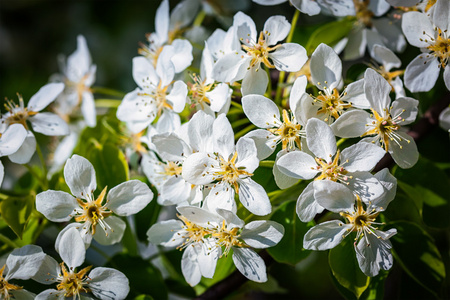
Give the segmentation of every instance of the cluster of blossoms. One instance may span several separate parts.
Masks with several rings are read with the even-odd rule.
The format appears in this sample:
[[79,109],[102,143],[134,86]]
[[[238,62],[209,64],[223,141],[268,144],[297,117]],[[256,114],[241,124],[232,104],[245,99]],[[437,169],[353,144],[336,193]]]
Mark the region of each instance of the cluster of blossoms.
[[[28,246],[12,251],[0,272],[0,293],[2,299],[35,297],[7,280],[14,279],[32,279],[43,284],[57,283],[56,289],[44,290],[35,299],[80,298],[89,293],[100,299],[125,299],[129,293],[128,279],[119,271],[104,267],[76,269],[82,265],[93,239],[101,245],[113,245],[122,241],[127,224],[155,198],[160,206],[176,206],[177,214],[162,218],[147,230],[148,242],[182,250],[181,268],[184,277],[191,286],[197,285],[203,277],[212,278],[219,259],[230,254],[237,269],[247,278],[256,282],[264,282],[268,279],[265,262],[255,250],[276,246],[282,240],[285,230],[281,224],[267,219],[275,209],[264,186],[257,182],[255,174],[264,162],[271,166],[275,183],[282,190],[297,184],[299,180],[311,180],[297,197],[296,213],[301,222],[309,222],[328,212],[340,214],[346,221],[329,220],[312,227],[303,238],[303,249],[326,250],[336,247],[343,239],[352,234],[357,261],[364,275],[373,276],[393,266],[390,238],[398,232],[394,228],[383,231],[376,219],[396,196],[397,181],[386,168],[373,174],[373,170],[385,155],[389,154],[400,168],[412,168],[420,158],[417,146],[405,127],[417,119],[419,101],[407,96],[400,76],[404,74],[405,87],[411,92],[428,91],[435,85],[442,67],[445,86],[450,89],[450,72],[447,65],[450,55],[450,6],[446,0],[437,0],[433,5],[424,0],[411,12],[402,12],[401,24],[385,15],[392,6],[407,6],[418,1],[306,0],[290,1],[297,10],[312,16],[320,13],[344,18],[351,23],[349,36],[331,46],[321,42],[308,58],[307,49],[291,40],[294,28],[283,15],[269,17],[259,33],[252,18],[242,12],[236,13],[227,31],[218,29],[205,39],[199,63],[199,72],[186,72],[194,69],[193,47],[188,40],[191,25],[201,1],[183,1],[169,14],[169,0],[163,0],[155,15],[155,32],[148,35],[148,45],[142,44],[138,56],[132,59],[132,77],[138,87],[125,95],[117,107],[116,116],[124,125],[127,138],[126,157],[139,156],[138,165],[133,171],[142,172],[157,192],[155,196],[147,184],[139,180],[128,180],[108,190],[97,191],[97,174],[89,160],[72,153],[84,128],[98,126],[93,90],[96,68],[92,63],[85,38],[79,35],[77,49],[67,60],[60,75],[56,75],[30,99],[26,108],[20,95],[18,106],[9,100],[0,121],[0,156],[8,156],[13,163],[28,164],[37,147],[33,131],[51,136],[66,136],[55,151],[50,173],[56,173],[63,166],[64,180],[70,192],[48,189],[36,195],[36,210],[52,222],[67,223],[56,238],[55,248],[63,261],[60,265],[37,246]],[[367,50],[373,60],[358,80],[344,86],[342,52],[344,61],[362,58]],[[401,70],[401,62],[394,52],[402,52],[408,43],[421,49],[422,53]],[[440,116],[441,126],[450,131],[448,107]],[[273,73],[279,74],[279,86],[272,92]],[[278,4],[285,1],[253,0],[262,5]],[[344,148],[346,138],[361,138],[358,142]],[[52,103],[53,113],[40,111]],[[0,185],[4,175],[4,168],[0,163]],[[250,125],[236,133],[240,125]],[[284,83],[285,72],[291,73]]]

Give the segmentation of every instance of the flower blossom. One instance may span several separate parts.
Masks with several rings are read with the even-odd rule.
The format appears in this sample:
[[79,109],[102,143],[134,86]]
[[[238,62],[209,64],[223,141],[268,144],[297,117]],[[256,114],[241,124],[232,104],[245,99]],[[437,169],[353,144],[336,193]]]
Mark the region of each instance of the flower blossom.
[[[89,245],[93,237],[97,242],[107,245],[119,242],[123,235],[126,225],[124,221],[113,214],[124,216],[135,214],[144,208],[153,199],[153,194],[146,184],[137,180],[131,180],[120,184],[110,190],[108,194],[106,186],[96,200],[93,194],[97,187],[95,170],[89,160],[74,154],[72,158],[68,159],[64,168],[64,174],[65,180],[71,191],[72,195],[66,192],[50,190],[39,193],[36,197],[36,209],[52,222],[66,222],[74,218],[76,222],[69,225],[59,233],[57,243],[69,229],[75,227],[81,234],[85,243]],[[102,228],[99,232],[98,227]]]
[[185,206],[177,208],[180,220],[170,220],[161,222],[154,225],[148,230],[147,234],[150,242],[168,247],[175,246],[179,249],[185,249],[182,258],[182,272],[187,282],[193,286],[199,283],[202,276],[209,278],[213,277],[218,259],[224,255],[226,256],[232,251],[232,257],[237,269],[246,277],[252,281],[261,282],[267,281],[266,267],[263,260],[252,248],[265,248],[274,246],[280,241],[284,234],[284,227],[276,222],[264,220],[251,222],[246,224],[232,212],[224,209],[217,209],[216,214],[204,209],[196,207]]

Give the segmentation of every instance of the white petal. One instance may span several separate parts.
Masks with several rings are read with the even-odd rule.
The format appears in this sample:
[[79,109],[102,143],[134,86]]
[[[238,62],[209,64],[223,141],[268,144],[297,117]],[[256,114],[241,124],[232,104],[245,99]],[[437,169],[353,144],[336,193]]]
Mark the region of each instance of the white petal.
[[240,183],[239,190],[239,198],[244,207],[252,213],[256,215],[263,216],[268,214],[272,211],[270,201],[263,187],[250,178],[246,178],[238,182]]
[[201,276],[208,278],[213,278],[218,260],[220,257],[222,250],[220,247],[217,247],[216,242],[214,238],[210,238],[205,241],[204,244],[199,247],[195,247],[203,250],[198,252],[197,261],[199,265]]
[[347,86],[346,90],[345,88],[345,93],[343,97],[340,99],[347,102],[351,102],[352,106],[357,108],[364,109],[368,109],[370,108],[370,104],[365,95],[364,86],[364,79],[360,79],[360,80],[353,82]]
[[153,101],[151,104],[148,99],[144,98],[142,95],[143,91],[138,88],[133,91],[129,93],[127,93],[118,108],[116,116],[120,121],[127,122],[127,128],[134,133],[138,133],[144,129],[154,120],[156,116],[157,108]]
[[[372,277],[378,275],[380,269],[389,270],[392,266],[393,262],[393,258],[390,250],[392,246],[390,242],[382,238],[378,238],[373,234],[366,234],[366,238],[362,238],[357,245],[357,249],[356,254],[359,265],[364,274]],[[391,229],[392,235],[396,233],[396,229]],[[379,234],[379,231],[375,232]]]
[[56,136],[65,135],[69,134],[69,128],[67,123],[57,115],[53,113],[44,112],[37,114],[29,119],[34,131],[50,136]]
[[310,229],[304,236],[303,246],[305,249],[316,250],[325,250],[333,248],[339,244],[343,239],[343,235],[346,233],[347,229],[351,228],[351,225],[345,224],[340,221],[335,220],[324,222],[319,224]]
[[241,237],[245,242],[245,243],[254,248],[265,248],[275,246],[282,238],[284,234],[284,227],[280,224],[273,221],[262,220],[251,222],[244,227],[241,233]]
[[152,142],[153,142],[155,146],[159,156],[164,160],[169,161],[183,161],[184,159],[182,155],[189,155],[191,151],[186,143],[179,137],[175,134],[170,134],[168,135],[157,135],[152,138]]
[[419,102],[415,99],[407,97],[402,97],[397,99],[392,103],[392,107],[390,113],[392,117],[399,116],[402,126],[409,124],[415,121],[418,112],[418,108]]
[[48,190],[40,193],[36,197],[36,209],[41,213],[48,219],[53,222],[66,222],[71,219],[75,209],[79,207],[75,197],[65,192],[61,191]]
[[254,41],[256,41],[257,37],[257,33],[255,24],[251,17],[241,12],[239,12],[234,15],[233,20],[233,26],[238,29],[237,30],[237,34],[239,38],[248,39]]
[[147,206],[153,198],[153,193],[148,186],[144,183],[138,180],[131,180],[126,182],[122,183],[110,190],[107,196],[107,200],[108,202],[107,207],[111,210],[116,214],[120,216],[127,216],[132,215],[137,213]]
[[63,91],[64,87],[64,83],[50,83],[40,88],[41,89],[37,93],[33,95],[29,101],[27,106],[28,110],[36,112],[40,111],[49,105],[53,101],[54,101],[59,94]]
[[24,289],[19,289],[21,290],[14,290],[10,291],[10,293],[12,297],[12,299],[19,300],[34,300],[36,297],[36,295]]
[[139,87],[144,88],[148,87],[149,84],[157,85],[159,82],[159,78],[154,67],[148,59],[144,57],[140,56],[138,57],[134,57],[132,61],[132,75],[135,82]]
[[444,74],[443,75],[445,84],[448,90],[450,90],[450,69],[447,64],[444,70]]
[[[193,286],[197,285],[200,281],[202,276],[200,269],[199,263],[197,261],[198,251],[201,251],[201,247],[197,247],[187,247],[184,252],[182,257],[181,264],[182,273],[186,281],[189,285]],[[197,249],[200,248],[200,250]]]
[[431,55],[424,53],[422,53],[409,63],[405,70],[404,81],[406,87],[412,92],[427,92],[431,90],[434,86],[439,76],[440,71],[438,59]]
[[401,168],[405,169],[413,167],[418,160],[419,154],[416,144],[413,138],[407,134],[403,132],[397,132],[401,139],[400,145],[392,141],[390,144],[391,148],[390,147],[389,152],[394,160]]
[[390,105],[390,99],[389,94],[392,88],[388,82],[379,74],[375,70],[368,68],[365,73],[364,78],[365,85],[364,86],[366,96],[371,106],[371,108],[375,109],[378,113],[383,113],[384,109],[388,108]]
[[173,50],[173,54],[170,61],[174,64],[175,73],[179,73],[181,72],[191,65],[193,59],[192,50],[193,48],[191,44],[188,40],[181,39],[177,39],[172,42],[171,46]]
[[11,252],[6,261],[7,271],[5,278],[6,280],[11,279],[20,279],[25,280],[29,279],[37,273],[46,256],[46,254],[42,251],[41,247],[33,245],[27,245],[20,248],[15,249]]
[[318,171],[316,169],[317,164],[313,157],[301,151],[293,151],[295,152],[290,152],[284,155],[277,160],[277,166],[279,170],[287,176],[299,179],[306,179],[306,180],[314,178]]
[[14,153],[21,147],[25,140],[27,136],[27,130],[20,124],[12,124],[7,128],[5,132],[3,132],[0,138],[0,157],[10,155]]
[[163,0],[156,11],[155,18],[155,29],[156,33],[161,40],[161,42],[165,42],[168,36],[169,30],[169,1],[167,0]]
[[123,220],[113,215],[104,219],[103,222],[105,222],[109,228],[107,228],[106,233],[98,224],[96,230],[96,231],[93,237],[99,244],[106,245],[111,245],[120,242],[122,238],[126,228],[126,224]]
[[333,132],[331,128],[323,121],[315,118],[309,120],[306,126],[306,130],[307,140],[309,150],[313,152],[315,156],[323,159],[327,161],[327,162],[331,161],[331,157],[336,153],[336,140]]
[[244,136],[245,138],[249,138],[253,140],[255,144],[257,151],[257,157],[260,161],[270,156],[274,151],[276,147],[277,141],[279,141],[279,138],[268,131],[263,129],[258,129],[251,131]]
[[362,171],[358,172],[348,173],[347,187],[355,193],[361,197],[364,202],[368,203],[382,196],[385,192],[383,185],[369,172]]
[[417,12],[409,12],[402,15],[402,29],[404,34],[406,38],[410,44],[416,47],[423,48],[430,46],[425,40],[429,40],[431,36],[433,39],[435,36],[435,32],[433,26],[430,21],[427,15],[423,13]]
[[208,196],[206,196],[203,204],[203,208],[212,212],[215,212],[219,208],[232,211],[232,212],[236,212],[237,208],[235,200],[235,192],[234,188],[227,183],[220,183],[215,185],[209,192]]
[[180,176],[174,176],[167,180],[162,186],[158,200],[161,205],[172,205],[179,204],[184,202],[189,201],[191,195],[192,189],[191,184],[187,182]]
[[274,164],[272,172],[274,176],[275,181],[277,185],[280,189],[284,189],[288,188],[292,186],[298,182],[298,179],[289,176],[280,171],[279,169],[277,160],[283,155],[287,152],[285,151],[281,151],[277,153],[277,159]]
[[289,100],[289,106],[292,112],[296,112],[296,107],[302,96],[305,93],[308,82],[306,75],[302,75],[302,76],[297,77],[297,79],[295,80],[290,93]]
[[307,186],[299,196],[297,200],[296,207],[296,212],[299,218],[303,222],[308,222],[312,220],[317,214],[321,213],[324,209],[321,205],[319,205],[315,199],[314,194],[314,185],[317,181],[313,181],[307,185]]
[[268,18],[264,25],[263,31],[266,38],[267,45],[271,46],[276,44],[280,41],[285,39],[289,33],[291,26],[287,19],[283,16],[277,15],[279,16],[272,16]]
[[397,179],[390,173],[388,168],[385,168],[374,175],[377,180],[382,184],[385,190],[385,194],[383,196],[376,199],[371,202],[372,206],[377,207],[381,210],[385,210],[390,202],[395,198],[397,187]]
[[85,256],[85,245],[81,237],[79,232],[74,228],[70,228],[61,236],[60,241],[56,249],[59,253],[62,259],[67,265],[70,268],[75,268],[79,266],[84,262]]
[[89,224],[85,223],[84,224],[78,223],[70,223],[60,231],[57,236],[55,243],[55,249],[59,249],[60,247],[61,239],[67,231],[73,228],[75,228],[79,233],[84,243],[86,249],[90,246],[92,239],[92,234],[90,230],[90,227],[86,226]]
[[190,206],[181,206],[177,207],[178,212],[184,216],[190,221],[201,226],[208,227],[209,224],[222,224],[222,217],[221,217],[215,213],[198,207]]
[[314,52],[311,57],[311,64],[310,62],[312,81],[319,89],[324,90],[325,86],[331,92],[339,83],[341,79],[342,69],[342,63],[339,57],[332,48],[323,43],[318,46]]
[[208,115],[202,111],[197,111],[188,123],[188,134],[187,139],[189,143],[193,150],[198,151],[210,152],[214,152],[212,139],[213,137],[213,127],[214,119],[212,116]]
[[211,172],[205,173],[210,170],[209,166],[213,165],[219,167],[218,162],[206,153],[200,152],[199,153],[195,153],[186,158],[185,162],[183,163],[182,174],[183,178],[188,182],[198,185],[207,184],[213,181],[214,176]]
[[220,114],[214,122],[213,127],[214,145],[214,149],[226,160],[231,159],[230,155],[234,152],[234,133],[230,123],[226,116],[224,114]]
[[300,11],[311,16],[316,15],[320,13],[321,9],[318,3],[314,0],[291,0],[290,3]]
[[269,53],[269,57],[273,62],[277,70],[285,71],[290,72],[298,72],[308,59],[308,57],[305,48],[298,44],[292,43],[284,43],[279,46],[273,53]]
[[45,255],[41,265],[38,272],[32,277],[32,279],[42,284],[44,284],[48,285],[53,283],[57,281],[56,280],[57,275],[61,273],[61,268],[59,263],[53,258],[48,255]]
[[22,164],[28,163],[33,155],[36,149],[36,139],[34,135],[31,131],[27,131],[27,135],[25,139],[20,147],[17,151],[13,153],[8,156],[11,161],[15,163]]
[[245,224],[245,222],[238,217],[235,213],[231,211],[218,208],[217,210],[216,208],[216,213],[223,217],[225,219],[227,226],[229,229],[236,228],[242,228]]
[[[403,52],[407,45],[405,38],[399,26],[389,18],[381,18],[377,19],[373,19],[373,28],[376,30],[384,44],[390,49],[397,52]],[[368,40],[368,47],[372,48],[372,43]]]
[[261,95],[264,94],[267,88],[269,80],[266,72],[265,72],[259,67],[253,67],[246,73],[243,79],[241,89],[242,95],[259,94]]
[[369,143],[361,143],[361,142],[344,149],[341,153],[340,161],[344,162],[348,160],[344,165],[345,170],[350,172],[361,171],[371,171],[382,157],[385,155],[385,151],[380,147],[376,145]]
[[271,100],[261,95],[247,95],[242,98],[242,104],[244,112],[249,120],[259,128],[269,128],[276,127],[276,124],[279,123],[280,117],[280,113],[277,105]]
[[158,58],[156,66],[156,73],[160,79],[158,85],[159,83],[160,87],[165,87],[169,85],[172,81],[174,77],[175,73],[175,68],[171,60],[173,52],[170,46],[165,46],[159,55]]
[[252,173],[259,165],[259,160],[257,157],[257,150],[255,144],[253,140],[249,138],[242,137],[237,141],[236,146],[236,152],[238,156],[235,165],[238,168],[245,168],[246,171]]
[[168,247],[178,246],[183,243],[184,239],[179,233],[183,225],[181,221],[175,220],[169,220],[165,221],[162,221],[153,225],[147,232],[147,235],[149,242],[155,245],[162,245]]
[[211,102],[210,106],[212,111],[216,112],[220,112],[223,110],[228,111],[229,107],[229,101],[231,101],[232,90],[231,90],[227,84],[223,83],[219,83],[212,91],[206,93],[207,97],[209,98]]
[[65,291],[61,290],[63,291],[52,289],[47,289],[36,296],[35,300],[56,300],[54,299],[62,300],[66,299],[65,295],[64,297]]
[[234,263],[236,267],[244,276],[253,281],[258,282],[267,282],[266,266],[262,258],[253,250],[249,248],[240,248],[234,247],[232,256]]
[[184,109],[186,102],[188,91],[187,87],[185,83],[181,81],[176,81],[173,85],[172,89],[169,95],[166,96],[166,99],[170,101],[174,112],[179,113]]
[[96,189],[96,176],[95,171],[91,163],[85,158],[78,155],[73,155],[72,158],[68,159],[64,168],[64,174],[65,180],[70,189],[72,194],[78,198],[87,199]]
[[389,49],[381,45],[375,45],[373,49],[374,57],[376,60],[384,66],[385,70],[389,72],[392,68],[399,68],[401,65],[401,60]]
[[346,112],[339,117],[331,126],[332,129],[335,135],[344,138],[358,137],[364,134],[367,129],[366,124],[371,123],[370,115],[366,111],[360,110],[352,110]]
[[240,80],[244,77],[247,71],[251,58],[246,56],[243,52],[234,52],[225,55],[218,60],[215,64],[213,70],[213,77],[216,81],[223,82],[232,82]]
[[129,292],[129,282],[126,276],[121,272],[114,269],[108,268],[99,267],[92,270],[88,275],[90,279],[88,282],[87,286],[91,291],[93,295],[100,299],[125,299]]
[[81,35],[77,35],[77,49],[68,57],[67,62],[67,67],[66,74],[68,78],[72,81],[76,82],[82,79],[85,74],[89,72],[91,64],[91,59],[88,47],[87,46],[86,39]]
[[320,181],[314,182],[314,196],[317,202],[323,207],[331,211],[338,213],[344,211],[352,211],[355,201],[355,196],[349,188],[342,184],[328,180],[324,180]]

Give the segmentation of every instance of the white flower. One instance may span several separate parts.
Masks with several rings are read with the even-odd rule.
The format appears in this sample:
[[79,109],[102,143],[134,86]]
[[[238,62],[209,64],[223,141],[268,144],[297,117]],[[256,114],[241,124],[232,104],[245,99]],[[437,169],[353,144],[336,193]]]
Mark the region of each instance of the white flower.
[[[153,194],[146,184],[137,180],[132,180],[122,183],[110,190],[106,196],[106,186],[96,200],[93,193],[96,189],[96,176],[95,171],[91,163],[83,157],[74,154],[67,162],[64,168],[64,175],[66,182],[74,196],[62,191],[57,191],[51,190],[39,193],[36,197],[36,209],[40,212],[48,219],[54,222],[65,222],[70,221],[73,217],[77,223],[70,224],[60,232],[57,242],[73,227],[80,231],[86,244],[90,244],[92,237],[101,244],[110,245],[120,241],[124,232],[126,225],[124,221],[113,215],[126,216],[135,214],[144,208],[153,198]],[[103,232],[98,231],[98,226],[101,227]]]
[[157,62],[161,53],[164,51],[169,53],[170,59],[174,66],[175,73],[179,73],[188,67],[191,63],[193,59],[192,52],[192,45],[186,40],[178,39],[184,29],[194,18],[198,9],[199,5],[196,1],[183,1],[177,5],[169,17],[169,0],[163,0],[157,10],[155,17],[155,32],[148,35],[149,46],[143,45],[142,44],[138,54],[144,55],[155,68],[157,67]]
[[206,42],[202,54],[202,58],[200,68],[200,76],[195,74],[191,75],[194,83],[188,83],[189,91],[189,97],[191,101],[191,107],[195,106],[198,110],[202,110],[209,114],[214,115],[215,112],[219,113],[227,113],[230,107],[232,91],[228,85],[224,83],[215,84],[212,74],[214,63],[214,58],[210,51],[207,43]]
[[449,46],[450,38],[447,31],[450,25],[450,4],[440,20],[439,24],[434,24],[426,14],[417,12],[410,12],[403,15],[402,26],[403,31],[409,43],[414,46],[422,49],[422,53],[412,60],[406,69],[404,78],[406,87],[412,92],[425,92],[431,90],[439,77],[440,69],[444,69],[444,81],[447,87],[450,91],[450,69],[448,65],[450,54]]
[[317,183],[323,181],[325,185],[337,182],[350,186],[349,188],[366,199],[374,199],[380,196],[385,192],[381,184],[370,172],[384,155],[384,151],[377,146],[366,143],[359,143],[345,149],[341,152],[337,149],[334,135],[330,127],[323,121],[316,119],[310,119],[307,124],[306,129],[307,145],[313,156],[302,151],[296,151],[288,153],[279,158],[276,163],[279,170],[286,175],[298,179],[310,179],[314,178],[315,181],[309,184],[298,198],[297,205],[297,213],[299,217],[303,222],[307,222],[313,219],[316,214],[323,211],[323,207],[318,203],[315,195]]
[[172,83],[175,73],[174,65],[170,60],[169,56],[162,54],[158,60],[156,69],[152,66],[148,60],[143,57],[135,57],[133,60],[133,77],[136,83],[140,87],[125,95],[125,96],[117,111],[117,118],[126,123],[129,130],[133,133],[137,133],[148,127],[156,117],[161,115],[166,110],[171,110],[179,114],[185,107],[187,94],[187,87],[185,83],[179,80]]
[[[247,95],[242,98],[242,104],[244,112],[248,119],[259,128],[264,128],[252,131],[245,135],[245,137],[252,138],[255,142],[258,152],[258,159],[262,160],[271,155],[275,149],[277,144],[282,143],[282,150],[291,151],[301,148],[301,138],[306,136],[303,126],[307,123],[303,123],[303,117],[299,111],[290,111],[283,109],[281,120],[279,108],[272,100],[260,95]],[[297,80],[291,92],[291,95],[295,93]]]
[[439,123],[441,128],[450,132],[450,107],[447,107],[440,113],[439,118]]
[[[18,150],[8,155],[12,162],[23,164],[30,160],[36,149],[36,140],[33,133],[29,129],[27,121],[29,121],[34,131],[50,136],[68,135],[69,131],[68,124],[55,114],[46,112],[39,112],[49,105],[61,93],[64,88],[64,84],[60,83],[51,83],[44,86],[35,94],[30,99],[26,108],[23,99],[19,94],[19,105],[15,104],[11,101],[7,100],[6,108],[7,112],[3,114],[0,120],[0,133],[4,134],[12,124],[21,124],[27,131],[27,136],[23,141],[21,132],[16,138],[16,141],[22,140],[22,144]],[[17,127],[13,132],[17,133]]]
[[240,12],[235,15],[233,25],[242,44],[240,49],[234,49],[235,51],[225,55],[218,60],[215,65],[213,71],[213,78],[218,81],[223,82],[233,82],[243,79],[241,91],[243,95],[254,94],[264,94],[268,83],[267,73],[261,70],[261,63],[270,69],[275,68],[281,71],[295,72],[299,70],[307,60],[306,50],[302,46],[292,43],[276,44],[287,37],[290,29],[290,23],[282,16],[271,16],[265,23],[263,31],[257,37],[256,27],[252,19]]
[[406,96],[405,91],[403,87],[403,83],[400,77],[404,72],[404,70],[391,71],[392,68],[399,68],[401,65],[401,60],[389,49],[381,45],[375,44],[371,53],[376,61],[381,64],[381,66],[375,65],[371,67],[378,72],[383,78],[387,80],[392,87],[392,91],[395,91],[396,97],[397,98]]
[[366,96],[370,103],[370,107],[372,114],[359,110],[349,111],[342,115],[332,126],[333,131],[337,136],[344,137],[355,137],[359,136],[363,137],[368,136],[363,141],[374,143],[382,147],[391,154],[395,162],[402,168],[410,168],[418,161],[418,152],[417,147],[413,139],[403,130],[402,126],[414,122],[417,114],[418,101],[408,97],[403,97],[396,99],[391,105],[391,100],[389,94],[392,88],[384,78],[372,69],[367,69],[364,78],[365,83],[364,88]]
[[247,225],[232,212],[227,210],[217,209],[217,214],[197,207],[184,206],[176,208],[181,215],[179,217],[181,221],[171,220],[158,223],[152,226],[147,233],[150,242],[154,244],[160,244],[168,247],[175,246],[186,249],[183,254],[182,265],[183,274],[189,284],[196,285],[200,280],[202,276],[210,278],[214,275],[217,260],[224,255],[226,256],[232,250],[232,257],[237,269],[249,279],[258,282],[266,282],[267,278],[265,264],[261,257],[251,248],[266,248],[276,245],[284,235],[284,227],[275,222],[263,220],[251,222]]
[[380,269],[388,270],[392,267],[393,259],[390,250],[393,247],[388,239],[397,233],[396,229],[391,229],[385,232],[378,230],[377,225],[383,225],[374,221],[380,212],[384,211],[389,203],[393,199],[387,199],[383,196],[364,205],[359,196],[355,196],[346,186],[335,183],[327,184],[324,182],[317,182],[315,194],[316,198],[320,205],[333,212],[339,213],[348,220],[346,224],[338,220],[328,221],[315,226],[308,231],[304,237],[303,247],[306,249],[317,250],[325,250],[333,248],[352,232],[356,232],[356,237],[354,245],[358,262],[361,269],[366,276],[376,276]]
[[14,299],[20,299],[29,300],[34,299],[35,295],[19,286],[8,282],[9,281],[14,279],[27,280],[34,276],[38,271],[46,256],[40,247],[32,245],[29,245],[13,250],[6,260],[6,264],[0,268],[0,298],[5,300]]
[[[320,90],[317,98],[311,95],[305,94],[305,91],[291,91],[298,94],[295,97],[299,103],[295,106],[301,106],[303,113],[307,119],[314,117],[321,119],[330,124],[340,116],[344,111],[353,107],[360,108],[368,108],[369,104],[364,94],[364,81],[360,80],[352,83],[347,86],[341,94],[338,89],[342,82],[342,63],[339,57],[332,48],[322,43],[316,49],[312,55],[310,62],[311,77],[312,83]],[[302,87],[306,88],[306,84]]]
[[[353,4],[352,0],[337,0],[333,1],[323,0],[289,0],[293,6],[301,12],[307,14],[311,16],[319,14],[322,10],[326,14],[337,16],[345,16],[349,15],[353,13]],[[255,2],[262,5],[274,5],[282,3],[288,1],[288,0],[252,0]]]
[[372,51],[374,44],[380,44],[396,52],[402,52],[407,45],[404,37],[399,27],[393,18],[387,17],[381,17],[390,9],[390,5],[384,0],[354,0],[354,15],[356,18],[354,25],[348,36],[348,41],[345,48],[344,55],[344,60],[353,60],[363,57],[366,50]]
[[62,67],[61,73],[63,74],[55,76],[57,80],[65,83],[65,88],[63,93],[59,95],[55,103],[55,110],[58,114],[67,118],[69,116],[80,107],[84,120],[89,127],[96,127],[96,109],[93,94],[90,88],[95,81],[96,71],[96,65],[92,65],[92,60],[84,36],[80,35],[77,38],[77,50],[69,56],[66,64],[63,60],[61,63]]
[[239,139],[235,147],[234,140],[234,134],[231,125],[225,115],[221,114],[214,122],[213,127],[213,152],[201,152],[195,153],[187,157],[183,165],[182,175],[187,182],[198,185],[213,185],[208,195],[205,199],[204,205],[213,212],[216,208],[221,208],[236,211],[236,205],[234,199],[235,192],[237,193],[242,204],[251,212],[257,215],[267,215],[271,210],[271,205],[268,197],[263,187],[251,179],[252,173],[259,165],[256,147],[254,141],[248,138],[243,138]]
[[97,299],[112,300],[118,300],[125,299],[129,291],[129,283],[127,277],[121,272],[114,269],[101,267],[95,268],[91,271],[92,265],[76,272],[76,268],[83,264],[85,257],[85,249],[83,241],[77,229],[71,228],[63,237],[60,242],[59,246],[55,247],[59,253],[63,261],[60,265],[56,260],[45,254],[45,259],[38,273],[33,276],[33,280],[46,285],[57,283],[56,289],[48,289],[37,295],[35,299],[41,300],[62,299],[69,297],[73,299],[84,299],[87,293],[92,293]]

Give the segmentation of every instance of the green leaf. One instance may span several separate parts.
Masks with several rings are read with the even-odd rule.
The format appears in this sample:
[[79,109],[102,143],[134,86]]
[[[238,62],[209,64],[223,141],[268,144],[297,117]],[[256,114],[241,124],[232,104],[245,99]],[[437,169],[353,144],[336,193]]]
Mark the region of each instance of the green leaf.
[[97,184],[100,190],[107,186],[111,189],[119,184],[129,180],[129,173],[128,164],[125,156],[119,148],[111,143],[106,144],[95,148],[90,152],[86,158],[92,163],[96,172]]
[[165,280],[166,286],[170,287],[170,292],[191,299],[195,298],[196,294],[195,290],[190,286],[189,286],[185,280],[175,280],[170,278]]
[[155,299],[167,299],[168,295],[168,292],[160,271],[149,262],[138,257],[134,257],[126,254],[118,254],[113,257],[107,265],[108,266],[119,270],[125,274],[129,281],[130,287],[130,293],[128,297],[134,297],[142,295],[142,294],[151,296]]
[[384,288],[385,282],[389,274],[389,271],[381,270],[380,269],[380,273],[376,276],[371,278],[369,286],[361,296],[360,299],[367,300],[373,300],[384,299]]
[[415,203],[421,211],[423,221],[430,226],[440,228],[445,228],[450,226],[450,198],[450,194],[448,188],[450,181],[445,172],[436,166],[433,162],[421,157],[416,165],[409,169],[403,169],[397,168],[394,173],[399,182],[399,185]]
[[275,246],[267,249],[268,253],[277,261],[294,265],[309,255],[312,251],[303,249],[303,238],[306,233],[314,224],[301,222],[296,213],[296,201],[289,201],[280,206],[274,213],[270,219],[283,225],[285,229],[285,234],[279,243]]
[[311,55],[314,51],[322,42],[332,47],[343,38],[347,36],[350,32],[353,26],[354,22],[353,18],[345,18],[338,21],[327,23],[315,30],[312,34],[305,47],[307,51],[308,55]]
[[393,253],[396,259],[407,273],[418,283],[435,295],[441,287],[446,274],[445,267],[440,254],[432,238],[420,227],[414,223],[402,221],[393,222],[386,226],[385,230],[392,228],[396,228],[398,233],[390,239],[393,246]]
[[21,239],[23,233],[25,229],[34,206],[34,197],[31,195],[22,198],[16,197],[10,197],[2,201],[0,205],[0,211],[2,216],[4,220],[17,236]]
[[126,250],[128,254],[132,256],[136,256],[138,253],[138,248],[135,234],[132,232],[130,224],[127,219],[126,221],[125,219],[126,225],[126,226],[124,234],[122,240],[122,244]]
[[329,264],[333,275],[339,284],[350,291],[359,299],[362,294],[367,288],[370,282],[370,277],[369,277],[362,273],[357,260],[352,238],[353,234],[346,238],[336,247],[330,250],[329,255]]
[[154,298],[148,295],[140,295],[136,297],[135,296],[134,300],[153,300]]

